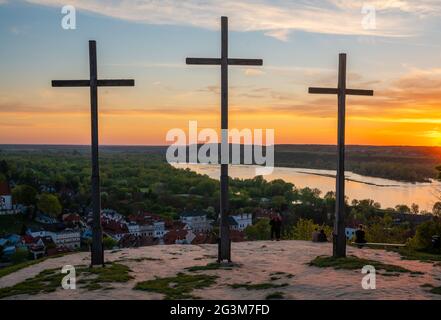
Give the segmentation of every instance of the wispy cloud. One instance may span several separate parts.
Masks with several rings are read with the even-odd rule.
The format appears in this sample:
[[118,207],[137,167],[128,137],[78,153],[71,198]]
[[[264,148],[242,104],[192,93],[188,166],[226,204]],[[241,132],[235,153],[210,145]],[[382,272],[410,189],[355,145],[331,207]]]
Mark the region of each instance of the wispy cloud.
[[[346,35],[368,35],[393,37],[410,35],[416,33],[415,26],[415,19],[430,15],[441,15],[441,5],[439,0],[384,0],[366,1],[374,6],[377,11],[377,28],[373,30],[367,30],[362,27],[363,15],[361,11],[363,2],[350,0],[317,0],[313,1],[299,0],[295,1],[277,0],[225,0],[221,1],[209,0],[140,0],[136,1],[126,0],[115,0],[111,2],[102,0],[70,0],[70,4],[81,10],[125,20],[151,24],[195,26],[214,30],[219,27],[218,17],[225,14],[231,18],[231,29],[238,31],[259,31],[283,41],[287,41],[290,33],[296,30],[318,33]],[[26,0],[30,3],[61,7],[65,4],[65,0]]]

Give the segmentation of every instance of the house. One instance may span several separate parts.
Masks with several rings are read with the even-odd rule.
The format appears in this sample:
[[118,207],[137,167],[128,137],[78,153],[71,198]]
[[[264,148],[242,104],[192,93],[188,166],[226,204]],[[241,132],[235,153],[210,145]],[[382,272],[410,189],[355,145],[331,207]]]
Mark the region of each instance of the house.
[[177,229],[172,229],[167,232],[164,237],[164,243],[168,245],[180,243],[187,239],[186,238],[189,230],[184,228],[175,228]]
[[244,213],[244,214],[233,215],[228,217],[228,220],[230,227],[231,230],[242,231],[244,231],[247,227],[252,225],[252,214],[248,213]]
[[105,208],[107,209],[102,209],[101,214],[103,219],[113,220],[119,222],[125,222],[125,220],[126,220],[124,216],[120,214],[116,211],[112,209],[109,209]]
[[180,221],[185,224],[188,225],[191,230],[196,233],[199,232],[208,232],[212,230],[211,220],[207,219],[207,212],[200,210],[195,210],[193,211],[187,211],[180,214]]
[[26,232],[26,234],[34,238],[42,237],[46,237],[51,233],[42,228],[37,229],[33,228],[28,228]]
[[134,236],[145,236],[154,237],[155,231],[154,226],[150,224],[142,225],[135,223],[131,222],[127,225],[128,227],[129,234],[133,235]]
[[81,235],[80,231],[75,230],[71,229],[66,229],[60,232],[52,233],[52,239],[56,246],[56,247],[60,247],[72,250],[75,250],[80,248],[81,240]]
[[13,209],[12,200],[12,196],[11,191],[9,185],[7,181],[4,181],[0,182],[0,211],[8,211]]
[[21,237],[18,235],[16,234],[12,234],[10,235],[5,239],[7,239],[9,244],[12,245],[16,246],[17,245],[20,243],[21,243]]
[[28,250],[33,256],[34,260],[40,258],[44,256],[46,252],[46,248],[42,239],[40,238],[34,238],[28,235],[24,235],[26,236],[22,236],[22,243],[26,246]]
[[5,257],[9,257],[13,255],[16,251],[16,247],[14,246],[6,246],[8,247],[4,247],[2,253],[3,251],[3,256]]
[[35,222],[36,221],[43,224],[55,224],[59,222],[56,218],[50,216],[40,213],[39,212],[35,218]]
[[63,214],[62,216],[62,220],[64,224],[70,227],[75,227],[79,226],[81,221],[81,217],[77,214],[75,213],[70,213],[66,214]]
[[113,220],[106,219],[102,221],[103,230],[106,234],[112,238],[117,241],[120,241],[123,237],[129,233],[129,230],[127,225],[124,221],[124,223]]
[[141,214],[131,215],[128,218],[129,222],[128,224],[129,234],[137,236],[147,236],[155,238],[163,238],[165,232],[165,221],[163,221],[161,217],[153,214],[147,213],[139,213]]

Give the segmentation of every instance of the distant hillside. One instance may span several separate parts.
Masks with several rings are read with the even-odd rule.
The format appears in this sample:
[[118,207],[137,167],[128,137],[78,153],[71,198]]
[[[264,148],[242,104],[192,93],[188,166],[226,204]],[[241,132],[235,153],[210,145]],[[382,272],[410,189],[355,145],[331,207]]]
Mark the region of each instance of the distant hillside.
[[[354,145],[346,147],[347,161],[347,170],[362,175],[412,182],[423,182],[436,177],[435,167],[441,164],[441,147],[384,146],[363,146]],[[279,167],[290,167],[314,169],[326,169],[331,170],[336,168],[336,146],[328,145],[275,145],[275,165]],[[0,152],[17,151],[29,153],[44,150],[51,153],[63,152],[82,153],[89,153],[91,149],[87,146],[25,145],[0,145]],[[129,154],[138,153],[144,153],[148,155],[154,155],[165,158],[167,146],[101,146],[101,153],[125,153]]]
[[[373,146],[346,146],[346,167],[348,171],[363,175],[412,182],[422,182],[436,177],[436,172],[435,167],[441,164],[441,147],[413,147],[389,146],[385,147]],[[275,149],[275,160],[276,166],[321,169],[336,169],[337,151],[335,146],[325,145],[278,145]]]

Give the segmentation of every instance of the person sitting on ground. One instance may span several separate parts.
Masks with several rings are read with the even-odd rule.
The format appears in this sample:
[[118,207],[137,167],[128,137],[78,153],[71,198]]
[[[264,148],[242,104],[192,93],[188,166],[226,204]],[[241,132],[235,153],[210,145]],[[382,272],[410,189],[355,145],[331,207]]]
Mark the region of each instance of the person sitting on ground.
[[324,230],[325,229],[321,229],[319,234],[318,237],[318,242],[326,242],[328,241],[327,238],[326,234]]
[[314,232],[312,234],[312,242],[319,242],[319,233],[318,228],[315,228]]
[[365,243],[367,242],[365,238],[365,232],[363,229],[363,225],[360,224],[358,228],[355,233],[355,243],[358,244],[362,244],[357,247],[362,248]]

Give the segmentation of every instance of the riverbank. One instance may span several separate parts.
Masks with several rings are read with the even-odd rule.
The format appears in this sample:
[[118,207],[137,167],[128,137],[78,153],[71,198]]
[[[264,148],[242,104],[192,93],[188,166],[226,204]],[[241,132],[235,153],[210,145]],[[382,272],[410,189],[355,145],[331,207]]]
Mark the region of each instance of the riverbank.
[[[409,208],[414,203],[418,204],[421,211],[423,210],[431,212],[434,204],[439,200],[438,195],[441,189],[441,183],[437,181],[430,183],[409,183],[372,177],[366,177],[350,172],[346,172],[346,195],[350,201],[355,200],[371,199],[380,204],[382,208],[394,208],[398,205],[407,205]],[[323,195],[330,191],[335,191],[335,171],[280,167],[275,167],[272,173],[263,177],[268,181],[280,179],[293,184],[298,188],[315,188],[321,191]],[[189,169],[200,174],[206,175],[213,179],[219,179],[220,172],[219,166],[202,164],[173,164],[174,168]],[[256,175],[256,170],[257,166],[251,165],[231,165],[229,168],[229,174],[231,178],[248,179],[253,179]]]

